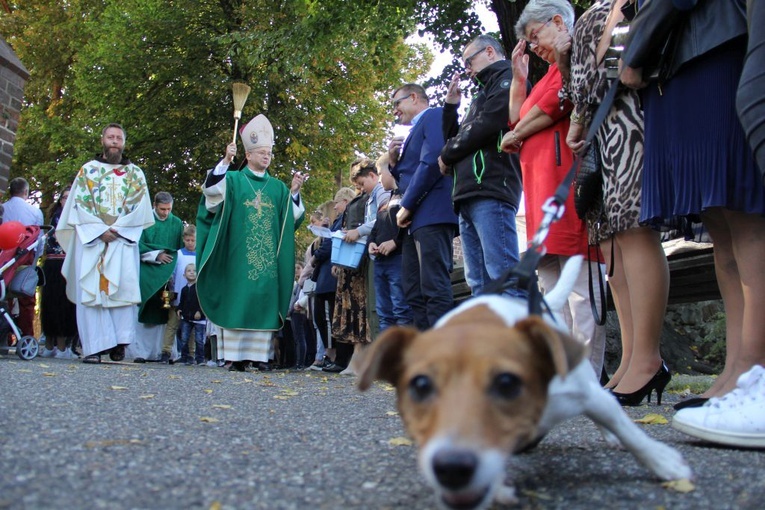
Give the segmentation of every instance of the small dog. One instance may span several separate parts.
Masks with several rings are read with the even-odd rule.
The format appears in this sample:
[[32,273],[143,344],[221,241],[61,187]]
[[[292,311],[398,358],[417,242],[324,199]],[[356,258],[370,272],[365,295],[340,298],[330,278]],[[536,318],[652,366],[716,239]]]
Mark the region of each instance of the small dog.
[[[359,367],[359,389],[364,392],[376,380],[385,380],[396,387],[400,415],[408,432],[419,445],[419,466],[427,481],[435,489],[440,506],[452,509],[483,509],[494,500],[506,504],[517,502],[514,488],[503,484],[507,456],[534,445],[555,425],[571,417],[584,414],[596,423],[609,443],[621,443],[659,478],[666,480],[689,479],[693,474],[678,451],[649,437],[629,419],[613,396],[600,387],[586,355],[587,349],[563,332],[564,323],[557,312],[545,317],[529,316],[526,300],[499,296],[486,296],[472,299],[443,317],[432,330],[421,333],[412,328],[395,327],[387,330],[366,350]],[[563,270],[557,286],[545,297],[552,310],[561,310],[579,269],[581,258],[571,258]]]

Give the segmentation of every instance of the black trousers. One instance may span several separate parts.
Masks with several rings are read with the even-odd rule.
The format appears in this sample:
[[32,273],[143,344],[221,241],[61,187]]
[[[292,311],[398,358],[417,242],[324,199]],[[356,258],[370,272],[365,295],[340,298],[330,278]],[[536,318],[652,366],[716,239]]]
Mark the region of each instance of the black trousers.
[[335,347],[335,343],[331,336],[335,299],[335,292],[329,293],[320,293],[315,295],[314,300],[314,317],[315,323],[318,329],[321,340],[325,349]]
[[765,182],[765,3],[761,0],[747,0],[747,14],[749,29],[749,39],[747,52],[737,94],[736,103],[739,116],[748,141],[752,149],[764,182]]
[[453,265],[453,239],[457,226],[450,224],[439,224],[422,227],[404,237],[402,249],[402,286],[408,303],[412,310],[415,328],[425,330],[433,326],[438,319],[454,307],[450,275]]

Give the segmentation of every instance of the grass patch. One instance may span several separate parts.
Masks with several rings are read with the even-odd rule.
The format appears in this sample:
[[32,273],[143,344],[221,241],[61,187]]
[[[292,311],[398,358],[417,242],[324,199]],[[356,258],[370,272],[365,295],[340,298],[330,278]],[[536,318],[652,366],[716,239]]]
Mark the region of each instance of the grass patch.
[[716,377],[717,376],[697,375],[673,374],[671,380],[665,390],[672,393],[687,393],[700,394],[707,390],[713,383]]

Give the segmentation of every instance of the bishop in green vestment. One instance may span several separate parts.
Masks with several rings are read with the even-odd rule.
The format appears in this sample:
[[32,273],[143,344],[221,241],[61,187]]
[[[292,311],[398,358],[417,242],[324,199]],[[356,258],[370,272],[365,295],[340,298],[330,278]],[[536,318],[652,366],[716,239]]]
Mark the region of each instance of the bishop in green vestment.
[[260,115],[248,123],[241,131],[247,166],[240,171],[227,171],[237,149],[235,142],[228,146],[224,157],[208,175],[203,187],[203,197],[197,214],[197,289],[201,307],[208,320],[221,328],[218,349],[225,360],[234,362],[233,370],[243,370],[247,361],[258,362],[261,370],[270,370],[268,362],[273,356],[273,333],[284,326],[293,287],[295,254],[294,233],[303,218],[305,210],[299,194],[304,178],[298,173],[294,175],[290,190],[284,183],[266,172],[271,160],[273,131],[267,119]]

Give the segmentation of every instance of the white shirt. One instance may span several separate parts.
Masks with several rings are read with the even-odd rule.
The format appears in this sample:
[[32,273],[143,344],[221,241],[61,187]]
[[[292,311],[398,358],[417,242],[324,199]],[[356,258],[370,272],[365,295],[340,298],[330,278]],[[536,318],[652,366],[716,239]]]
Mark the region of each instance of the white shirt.
[[21,198],[17,196],[9,199],[4,205],[3,222],[17,221],[26,226],[33,225],[43,225],[43,215],[41,210],[31,205]]

